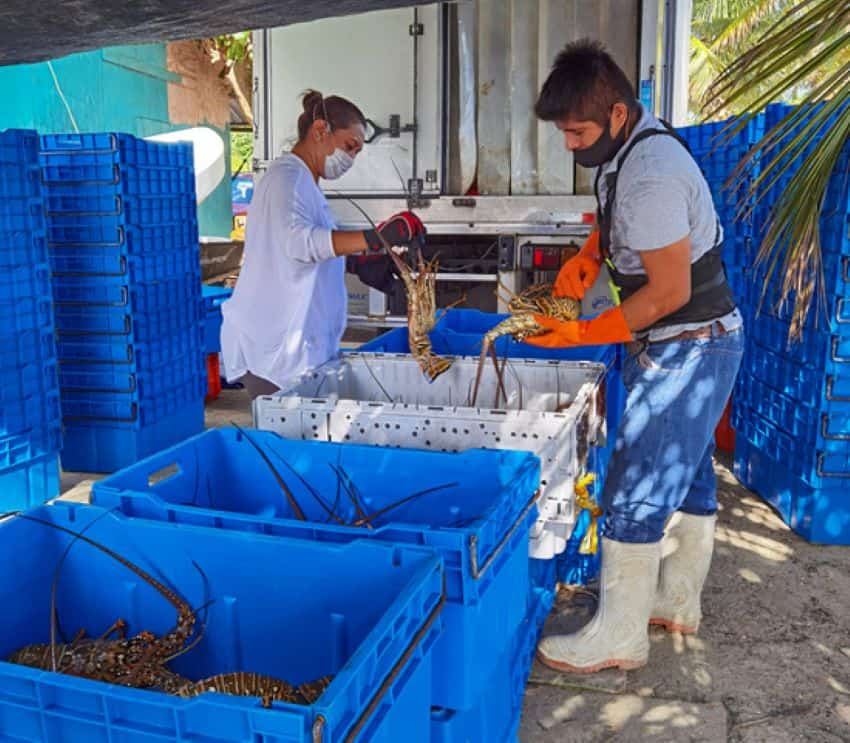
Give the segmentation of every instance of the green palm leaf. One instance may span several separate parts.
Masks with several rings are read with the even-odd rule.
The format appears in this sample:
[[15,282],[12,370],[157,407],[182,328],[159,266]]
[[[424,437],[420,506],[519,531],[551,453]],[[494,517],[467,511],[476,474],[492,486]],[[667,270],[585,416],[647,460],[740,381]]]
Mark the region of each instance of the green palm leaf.
[[[749,111],[724,130],[720,144],[742,130],[764,105],[797,90],[805,90],[800,106],[766,134],[735,171],[727,186],[736,193],[746,193],[755,204],[768,192],[797,161],[801,164],[777,199],[771,211],[756,263],[765,267],[768,279],[778,270],[782,271],[781,293],[774,299],[781,304],[791,302],[793,310],[790,338],[799,338],[815,298],[821,305],[826,298],[819,225],[827,184],[850,135],[850,0],[800,0],[769,26],[756,43],[730,63],[706,90],[704,110],[709,118],[730,109],[756,91]],[[814,136],[821,137],[817,147],[808,148]],[[743,207],[742,216],[753,207]]]

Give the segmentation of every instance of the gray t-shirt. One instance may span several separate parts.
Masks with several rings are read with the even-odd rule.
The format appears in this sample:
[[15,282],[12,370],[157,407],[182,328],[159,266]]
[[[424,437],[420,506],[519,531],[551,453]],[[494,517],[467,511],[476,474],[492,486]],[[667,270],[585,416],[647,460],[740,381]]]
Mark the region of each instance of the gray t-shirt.
[[[714,246],[719,225],[709,187],[696,162],[687,150],[673,136],[659,135],[642,140],[629,153],[618,175],[611,233],[611,258],[618,271],[631,275],[644,274],[639,252],[661,249],[690,235],[691,263],[695,263]],[[680,324],[650,331],[649,340],[663,340],[685,331],[705,327],[704,323]],[[622,151],[639,132],[649,128],[664,129],[664,124],[644,109],[641,118],[630,134]],[[612,160],[602,165],[598,191],[602,205],[607,200],[606,175],[617,170],[618,155]],[[742,326],[742,317],[737,308],[718,320],[728,331]]]

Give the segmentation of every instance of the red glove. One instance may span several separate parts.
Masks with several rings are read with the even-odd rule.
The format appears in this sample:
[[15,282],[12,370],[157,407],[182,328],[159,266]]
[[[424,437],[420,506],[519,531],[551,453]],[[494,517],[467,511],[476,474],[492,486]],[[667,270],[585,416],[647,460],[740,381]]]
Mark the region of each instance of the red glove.
[[596,228],[590,235],[578,254],[566,262],[561,268],[555,281],[553,293],[555,297],[571,297],[579,300],[583,298],[585,291],[593,285],[597,278],[600,270],[601,260],[599,252],[599,232]]
[[524,341],[531,345],[547,348],[594,345],[604,345],[634,341],[633,336],[625,320],[621,307],[616,307],[602,313],[592,320],[581,320],[562,322],[549,317],[534,315],[536,322],[550,331],[543,335],[529,337]]
[[364,232],[369,251],[379,251],[383,249],[385,240],[390,247],[397,246],[408,246],[426,233],[425,227],[419,218],[413,212],[405,211],[396,214],[377,226],[377,230],[368,230]]

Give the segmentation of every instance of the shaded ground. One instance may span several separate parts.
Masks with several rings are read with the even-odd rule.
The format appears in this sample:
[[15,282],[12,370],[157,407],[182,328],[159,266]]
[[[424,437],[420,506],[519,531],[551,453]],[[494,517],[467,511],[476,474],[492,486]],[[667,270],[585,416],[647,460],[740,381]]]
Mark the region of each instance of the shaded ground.
[[[800,741],[850,741],[850,548],[810,545],[793,534],[764,502],[736,483],[726,463],[717,463],[721,505],[715,554],[704,595],[704,617],[698,638],[686,638],[653,628],[651,658],[646,668],[627,673],[609,671],[590,676],[558,675],[535,663],[526,695],[520,738],[523,743],[666,741],[729,741],[733,743],[788,743]],[[596,601],[591,593],[564,590],[545,630],[549,633],[577,628],[591,615]],[[251,423],[248,401],[242,391],[225,391],[207,410],[207,426]],[[61,484],[68,497],[87,501],[91,475],[65,473]]]

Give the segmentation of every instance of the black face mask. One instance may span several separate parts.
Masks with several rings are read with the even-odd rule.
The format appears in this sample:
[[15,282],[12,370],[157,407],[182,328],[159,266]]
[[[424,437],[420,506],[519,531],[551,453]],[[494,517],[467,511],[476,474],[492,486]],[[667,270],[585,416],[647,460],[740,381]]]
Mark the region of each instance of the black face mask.
[[573,150],[574,161],[578,164],[586,168],[598,167],[614,158],[625,142],[628,117],[615,137],[610,136],[610,119],[604,127],[602,132],[596,141],[589,147]]

